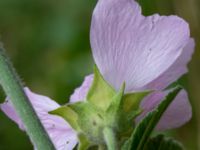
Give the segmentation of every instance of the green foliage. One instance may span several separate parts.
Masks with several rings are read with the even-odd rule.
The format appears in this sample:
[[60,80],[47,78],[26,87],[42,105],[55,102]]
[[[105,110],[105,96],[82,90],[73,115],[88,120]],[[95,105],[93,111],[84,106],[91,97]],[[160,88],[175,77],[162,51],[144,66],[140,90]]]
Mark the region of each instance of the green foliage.
[[157,135],[157,136],[150,139],[148,141],[144,147],[144,150],[183,150],[183,146],[178,142],[173,139],[169,138],[167,138],[163,135]]
[[123,150],[143,150],[145,145],[147,142],[153,130],[156,126],[160,119],[162,115],[179,92],[180,92],[181,88],[180,87],[176,87],[178,88],[173,89],[159,105],[156,109],[149,113],[147,115],[144,119],[140,121],[140,122],[136,127],[134,130],[130,139],[126,141],[123,147]]

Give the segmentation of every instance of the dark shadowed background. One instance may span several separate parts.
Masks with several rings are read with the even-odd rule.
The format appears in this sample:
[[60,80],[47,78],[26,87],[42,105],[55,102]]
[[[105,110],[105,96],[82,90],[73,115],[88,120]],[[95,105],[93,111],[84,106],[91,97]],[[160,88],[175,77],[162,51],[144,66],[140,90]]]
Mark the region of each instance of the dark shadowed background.
[[[89,31],[92,12],[97,0],[0,0],[0,39],[4,44],[5,48],[21,78],[27,86],[31,88],[34,92],[47,95],[61,104],[66,103],[74,89],[81,84],[84,76],[92,72],[93,64],[89,40]],[[200,50],[200,0],[139,0],[143,8],[143,14],[148,15],[155,13],[159,13],[163,15],[177,14],[189,22],[192,34],[196,41],[196,50],[193,59],[189,65],[189,73],[178,81],[188,90],[190,99],[193,106],[193,119],[187,124],[181,128],[169,132],[170,135],[183,142],[188,150],[196,150],[200,149]],[[32,147],[26,134],[18,129],[17,125],[10,120],[0,111],[0,150],[31,150]],[[5,96],[0,89],[0,102],[4,101]]]

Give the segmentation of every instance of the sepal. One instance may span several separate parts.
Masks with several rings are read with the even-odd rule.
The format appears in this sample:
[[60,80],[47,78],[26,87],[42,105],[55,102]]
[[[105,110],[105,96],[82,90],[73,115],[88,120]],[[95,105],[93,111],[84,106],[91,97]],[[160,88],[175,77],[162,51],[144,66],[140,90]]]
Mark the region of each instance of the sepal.
[[100,73],[98,69],[95,64],[94,71],[94,77],[92,85],[87,95],[86,100],[93,104],[97,107],[103,110],[106,110],[109,106],[113,97],[117,94],[115,90],[106,82]]
[[119,91],[114,90],[104,79],[100,73],[97,67],[95,65],[94,74],[94,78],[93,83],[87,95],[85,100],[80,102],[72,103],[68,104],[49,113],[53,114],[58,115],[62,117],[70,124],[72,128],[76,130],[79,138],[79,149],[81,150],[86,149],[87,146],[100,145],[105,145],[105,141],[103,133],[103,130],[108,127],[113,131],[117,138],[119,143],[126,137],[130,136],[130,135],[133,130],[133,124],[134,118],[138,116],[142,112],[139,108],[139,104],[141,101],[149,92],[124,94],[125,90],[125,82],[121,87]]
[[68,106],[67,105],[65,106],[60,107],[57,109],[49,112],[49,114],[57,115],[61,117],[67,121],[74,130],[79,131],[80,131],[80,129],[77,120],[78,122],[78,114],[72,109]]
[[81,133],[78,134],[79,141],[78,150],[87,150],[91,145],[91,144],[85,135]]

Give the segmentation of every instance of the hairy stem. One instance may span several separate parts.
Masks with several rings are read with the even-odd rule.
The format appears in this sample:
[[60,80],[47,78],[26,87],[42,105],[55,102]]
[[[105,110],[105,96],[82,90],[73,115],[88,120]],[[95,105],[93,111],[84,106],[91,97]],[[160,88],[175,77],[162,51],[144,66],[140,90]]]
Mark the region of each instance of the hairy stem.
[[118,150],[118,149],[116,141],[115,134],[111,128],[107,127],[105,128],[104,128],[103,132],[104,136],[104,139],[106,143],[107,147],[108,150]]
[[48,135],[40,121],[30,103],[25,93],[24,92],[23,87],[11,64],[8,60],[4,52],[4,50],[1,45],[0,48],[0,83],[3,88],[4,91],[11,101],[17,113],[23,122],[26,130],[31,140],[38,150],[55,150],[55,148]]

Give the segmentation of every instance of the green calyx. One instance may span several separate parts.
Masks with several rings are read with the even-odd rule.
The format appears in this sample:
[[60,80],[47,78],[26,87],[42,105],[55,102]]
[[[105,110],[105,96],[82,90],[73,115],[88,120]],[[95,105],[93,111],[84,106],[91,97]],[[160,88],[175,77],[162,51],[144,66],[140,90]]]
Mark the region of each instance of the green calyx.
[[[139,103],[149,92],[140,93],[124,94],[125,86],[124,83],[119,91],[117,91],[104,80],[96,66],[94,72],[94,78],[93,83],[86,97],[86,100],[72,104],[68,104],[57,109],[49,113],[53,114],[58,115],[62,117],[70,124],[73,129],[77,131],[79,139],[79,150],[85,150],[94,145],[100,146],[105,145],[109,146],[109,143],[120,143],[128,134],[128,137],[133,130],[133,122],[135,117],[141,113],[141,111],[139,108]],[[107,141],[106,137],[112,135],[116,136],[112,139],[116,142]],[[107,128],[110,132],[105,132]]]

